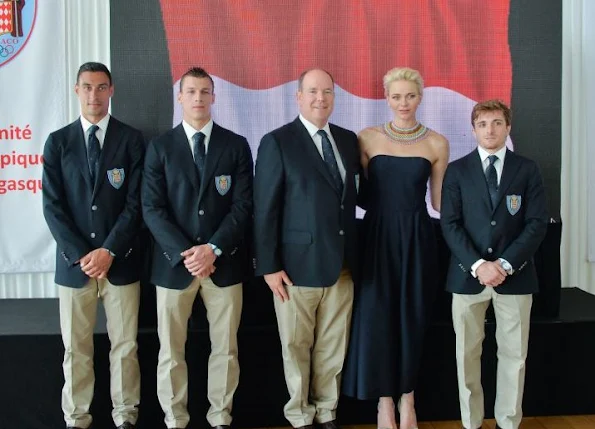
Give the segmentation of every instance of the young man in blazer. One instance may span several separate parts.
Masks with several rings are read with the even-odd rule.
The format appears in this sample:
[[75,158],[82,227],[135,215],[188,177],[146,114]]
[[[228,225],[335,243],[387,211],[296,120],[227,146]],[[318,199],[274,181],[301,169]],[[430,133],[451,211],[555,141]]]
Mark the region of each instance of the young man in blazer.
[[272,291],[282,347],[285,377],[290,397],[284,408],[285,416],[292,426],[310,428],[315,422],[326,429],[336,429],[335,417],[340,389],[340,380],[348,339],[352,311],[353,285],[357,263],[355,208],[360,167],[357,137],[353,132],[328,123],[334,104],[334,81],[328,72],[317,68],[303,72],[298,81],[297,99],[300,115],[294,121],[265,135],[261,140],[255,169],[255,246],[257,274],[262,275]]
[[452,253],[449,268],[446,288],[453,294],[452,311],[453,323],[456,335],[456,352],[460,407],[463,426],[468,429],[480,428],[484,417],[484,399],[481,381],[481,358],[485,313],[491,301],[496,317],[496,338],[498,346],[497,391],[494,412],[498,427],[504,429],[517,429],[522,419],[522,404],[532,296],[538,289],[538,280],[532,258],[545,235],[548,221],[544,189],[540,173],[535,162],[507,150],[505,143],[511,127],[511,110],[497,99],[476,104],[472,112],[472,126],[479,148],[448,166],[443,184],[441,211],[441,224],[444,237]]
[[70,428],[88,428],[93,420],[89,412],[94,390],[93,349],[93,329],[95,324],[98,297],[102,299],[107,318],[107,329],[111,345],[110,358],[112,413],[114,424],[121,429],[133,429],[137,419],[140,396],[140,374],[137,356],[137,331],[140,291],[139,274],[140,268],[138,234],[141,222],[140,189],[144,150],[143,138],[140,132],[110,116],[108,112],[110,99],[114,90],[110,72],[104,64],[89,62],[80,67],[75,88],[81,107],[80,119],[49,135],[44,148],[43,185],[43,212],[49,228],[57,243],[55,282],[59,289],[61,331],[65,349],[63,366],[65,382],[62,394],[62,407],[66,424]]
[[232,400],[239,381],[237,336],[242,307],[242,283],[247,255],[245,235],[252,218],[252,197],[253,165],[250,148],[246,139],[214,123],[211,117],[211,105],[215,102],[214,84],[210,75],[201,68],[191,68],[181,78],[178,99],[183,111],[183,122],[150,142],[147,150],[142,191],[142,202],[144,219],[155,240],[151,280],[156,285],[158,325],[160,347],[157,374],[157,391],[168,428],[186,428],[190,417],[187,410],[188,380],[185,352],[188,322],[196,295],[200,293],[207,312],[211,347],[208,369],[208,398],[211,405],[206,418],[213,427],[228,428],[231,423]]

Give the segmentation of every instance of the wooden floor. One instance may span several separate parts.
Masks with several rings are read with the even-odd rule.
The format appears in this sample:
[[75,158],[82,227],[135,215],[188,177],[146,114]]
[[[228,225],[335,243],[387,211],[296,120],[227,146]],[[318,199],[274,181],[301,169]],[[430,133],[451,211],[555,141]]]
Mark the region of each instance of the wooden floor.
[[[578,415],[576,416],[540,417],[525,417],[519,429],[595,429],[595,415]],[[458,421],[441,421],[437,422],[419,422],[419,429],[461,429],[461,423]],[[375,425],[358,425],[356,426],[342,426],[343,429],[376,429]],[[494,429],[496,424],[494,419],[484,421],[483,429]]]
[[[595,415],[577,415],[575,416],[539,417],[528,417],[523,419],[520,429],[595,429]],[[461,423],[457,421],[439,421],[435,422],[419,422],[419,429],[461,429]],[[376,429],[376,425],[342,425],[341,429]],[[492,419],[484,421],[483,429],[495,429],[496,421]],[[267,428],[270,429],[292,429],[289,427],[281,428]]]

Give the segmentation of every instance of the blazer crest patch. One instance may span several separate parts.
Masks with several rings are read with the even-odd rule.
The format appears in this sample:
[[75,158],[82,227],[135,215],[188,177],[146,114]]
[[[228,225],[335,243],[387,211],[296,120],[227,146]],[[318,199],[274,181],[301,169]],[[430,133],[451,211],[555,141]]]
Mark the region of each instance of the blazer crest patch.
[[223,196],[228,192],[231,187],[231,184],[232,180],[231,175],[223,175],[219,176],[215,176],[215,182],[216,188],[220,195]]
[[110,183],[115,189],[120,189],[122,185],[124,182],[125,176],[125,172],[123,168],[115,168],[107,171],[107,176]]
[[521,207],[522,198],[520,195],[516,195],[512,194],[514,195],[507,195],[506,198],[507,208],[510,214],[514,215],[519,211]]

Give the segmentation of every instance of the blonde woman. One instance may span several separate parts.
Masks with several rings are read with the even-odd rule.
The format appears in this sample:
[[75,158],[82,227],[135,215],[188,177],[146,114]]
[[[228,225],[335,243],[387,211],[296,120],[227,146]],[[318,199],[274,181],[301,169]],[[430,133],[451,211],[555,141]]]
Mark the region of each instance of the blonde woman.
[[439,212],[442,181],[449,157],[449,142],[441,135],[418,122],[415,115],[423,96],[423,80],[418,71],[408,68],[394,68],[385,75],[383,81],[387,102],[394,114],[393,120],[381,125],[365,129],[358,135],[362,164],[367,177],[368,205],[365,220],[366,234],[361,283],[356,295],[352,326],[351,342],[345,367],[344,394],[361,399],[378,399],[378,428],[396,429],[395,399],[400,416],[400,429],[413,429],[417,427],[414,396],[425,330],[437,289],[434,273],[436,254],[436,245],[433,227],[425,203],[428,179],[432,206]]

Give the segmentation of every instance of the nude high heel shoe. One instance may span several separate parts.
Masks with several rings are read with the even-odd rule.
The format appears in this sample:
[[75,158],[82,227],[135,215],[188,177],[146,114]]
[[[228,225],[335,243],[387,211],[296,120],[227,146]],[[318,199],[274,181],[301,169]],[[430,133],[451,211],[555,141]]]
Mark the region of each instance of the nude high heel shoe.
[[[381,426],[377,426],[378,429],[398,429],[397,425],[396,427],[396,421],[395,423],[395,427],[390,426],[388,427]],[[380,412],[380,400],[377,407],[378,411],[379,414]],[[392,404],[393,412],[394,414],[394,401]]]
[[[400,418],[401,410],[401,399],[399,398],[397,405],[397,411],[399,412],[399,416]],[[416,426],[412,428],[403,428],[402,424],[401,426],[401,429],[418,429],[418,426]],[[416,424],[417,422],[417,417],[416,419]]]

